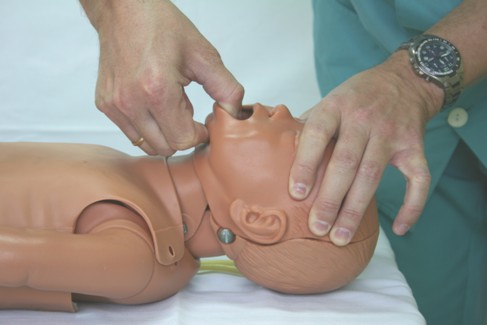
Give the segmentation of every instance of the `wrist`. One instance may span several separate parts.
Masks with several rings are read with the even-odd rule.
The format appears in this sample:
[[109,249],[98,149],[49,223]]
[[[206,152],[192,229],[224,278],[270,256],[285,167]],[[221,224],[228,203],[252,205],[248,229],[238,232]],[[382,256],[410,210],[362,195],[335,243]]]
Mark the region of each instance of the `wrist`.
[[384,64],[393,66],[397,76],[406,83],[408,87],[417,95],[417,98],[428,114],[429,118],[431,118],[440,112],[443,106],[445,95],[444,91],[439,86],[420,77],[414,70],[411,65],[407,51],[398,51],[393,53]]
[[439,111],[452,104],[457,100],[461,93],[463,88],[464,70],[462,58],[456,46],[447,40],[438,36],[430,34],[419,34],[400,45],[396,52],[402,50],[407,51],[410,64],[413,70],[417,76],[433,84],[442,89],[444,94],[442,106]]

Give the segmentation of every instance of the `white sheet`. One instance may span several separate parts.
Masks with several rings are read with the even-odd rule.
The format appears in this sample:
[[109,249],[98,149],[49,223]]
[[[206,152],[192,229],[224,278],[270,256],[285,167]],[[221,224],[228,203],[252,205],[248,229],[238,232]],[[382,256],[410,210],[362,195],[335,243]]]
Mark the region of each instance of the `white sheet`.
[[189,325],[198,324],[227,325],[231,324],[300,325],[324,324],[331,325],[377,325],[381,324],[408,325],[416,325],[425,324],[402,274],[398,270],[388,240],[381,231],[376,251],[369,265],[357,279],[347,286],[332,293],[304,296],[295,296],[276,293],[258,286],[241,277],[223,274],[209,274],[197,275],[186,288],[167,300],[151,304],[135,306],[126,306],[107,304],[79,304],[79,311],[75,314],[54,312],[18,311],[0,311],[0,324],[30,325],[35,324],[55,325],[60,324],[139,324],[150,325],[154,324]]

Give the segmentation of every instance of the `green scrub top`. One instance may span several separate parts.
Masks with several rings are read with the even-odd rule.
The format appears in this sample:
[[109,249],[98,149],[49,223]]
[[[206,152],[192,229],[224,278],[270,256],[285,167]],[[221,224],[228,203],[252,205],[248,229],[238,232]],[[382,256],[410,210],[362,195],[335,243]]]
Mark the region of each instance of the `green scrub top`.
[[[323,96],[344,81],[359,72],[372,67],[382,62],[396,50],[401,43],[428,29],[453,9],[460,4],[461,0],[375,0],[371,1],[359,0],[313,0],[314,20],[315,61],[319,86]],[[425,213],[430,213],[437,216],[440,212],[435,206],[445,205],[445,198],[434,197],[446,193],[440,186],[457,186],[445,179],[445,170],[452,169],[452,165],[473,167],[481,171],[485,180],[487,171],[487,79],[484,79],[465,90],[459,100],[428,122],[425,138],[425,152],[432,178],[427,207],[417,226],[411,229],[411,233],[417,232],[416,239],[433,231],[442,232],[442,222],[436,220],[429,225],[423,219],[431,218]],[[377,200],[381,215],[381,223],[388,236],[395,251],[399,266],[410,282],[415,277],[407,272],[414,273],[416,260],[407,261],[407,255],[400,250],[402,238],[392,235],[390,225],[403,201],[406,185],[404,176],[391,166],[387,166],[377,192]],[[410,283],[421,310],[431,324],[428,314],[434,312],[423,306],[420,287],[415,290],[415,283]],[[485,205],[486,197],[485,192],[480,192],[484,219],[481,223],[484,232],[480,236],[485,237]],[[478,277],[486,278],[485,262],[481,261],[476,266],[480,269]],[[459,114],[463,122],[459,124],[447,122]],[[434,323],[451,324],[452,320],[441,320],[436,319]],[[470,236],[469,229],[476,226],[466,225],[464,236]],[[460,195],[473,197],[467,188]],[[484,261],[486,246],[482,252],[476,253]],[[423,235],[423,228],[420,232],[418,227],[432,227]],[[478,193],[476,186],[471,186],[469,190]],[[467,161],[458,163],[453,161],[462,159]],[[438,303],[437,309],[446,308]],[[479,189],[486,189],[483,182]],[[473,155],[461,154],[467,151]],[[467,148],[459,148],[459,143]],[[460,198],[458,202],[468,202]],[[467,254],[465,251],[457,254]],[[468,324],[474,324],[469,319]]]

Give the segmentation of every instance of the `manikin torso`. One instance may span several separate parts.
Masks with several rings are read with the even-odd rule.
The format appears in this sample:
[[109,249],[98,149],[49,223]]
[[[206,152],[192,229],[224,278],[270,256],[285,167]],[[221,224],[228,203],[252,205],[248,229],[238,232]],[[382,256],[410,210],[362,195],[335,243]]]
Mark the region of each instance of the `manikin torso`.
[[[209,241],[209,225],[207,208],[208,204],[193,167],[191,155],[167,159],[148,157],[132,157],[110,148],[95,145],[26,143],[0,144],[0,208],[1,214],[0,225],[12,227],[54,229],[58,231],[74,232],[80,215],[86,207],[98,201],[110,200],[119,202],[141,213],[151,229],[156,228],[155,232],[170,228],[171,233],[178,232],[177,227],[187,231],[183,239],[190,240],[189,247],[194,247],[194,255],[198,257],[203,256],[198,251],[207,252],[211,255],[223,253],[218,242]],[[193,238],[199,228],[202,234]],[[164,233],[165,241],[170,235],[168,231]],[[169,239],[175,242],[183,237],[175,238]],[[208,248],[206,243],[213,243]],[[168,258],[168,263],[174,262]]]
[[[200,257],[222,255],[223,251],[210,226],[210,214],[206,200],[200,184],[195,174],[191,156],[170,158],[167,163],[163,158],[139,157],[132,157],[112,149],[95,145],[26,143],[0,144],[0,228],[42,229],[65,233],[88,232],[111,217],[107,215],[92,216],[87,208],[94,203],[103,201],[121,204],[137,212],[143,219],[153,243],[160,264],[170,266],[179,261],[183,255],[190,255],[196,259]],[[70,305],[65,299],[71,299],[71,293],[65,293],[64,298],[60,295],[44,294],[38,290],[32,291],[22,287],[15,293],[9,288],[8,295],[0,293],[6,300],[13,300],[14,294],[19,295],[18,300],[30,301],[31,297],[36,300],[49,300],[52,296],[59,304]],[[184,272],[185,276],[173,278],[174,286],[181,288],[189,281],[197,270],[198,264],[194,263],[190,268],[186,262]],[[157,287],[159,283],[155,282],[151,284]],[[32,302],[26,306],[36,306]],[[167,254],[169,246],[171,254]]]

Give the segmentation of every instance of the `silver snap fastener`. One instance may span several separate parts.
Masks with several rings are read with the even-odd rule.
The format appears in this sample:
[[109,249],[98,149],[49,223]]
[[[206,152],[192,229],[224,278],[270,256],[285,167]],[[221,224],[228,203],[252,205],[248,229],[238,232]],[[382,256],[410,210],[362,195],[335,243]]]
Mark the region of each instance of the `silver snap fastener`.
[[225,244],[229,244],[235,241],[236,237],[234,233],[229,229],[225,228],[220,228],[217,233],[218,237],[220,241],[221,242]]

